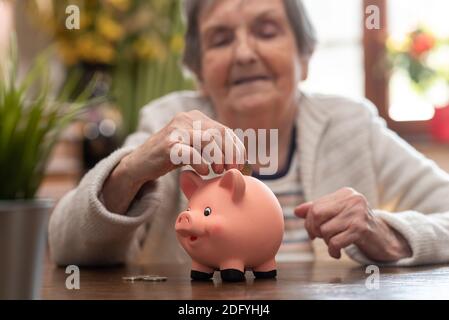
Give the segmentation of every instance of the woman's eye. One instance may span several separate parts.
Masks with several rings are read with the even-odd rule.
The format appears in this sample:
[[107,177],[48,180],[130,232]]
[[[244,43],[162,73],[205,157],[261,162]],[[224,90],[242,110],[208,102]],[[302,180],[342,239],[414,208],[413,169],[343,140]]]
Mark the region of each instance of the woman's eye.
[[259,25],[257,29],[259,35],[265,38],[271,38],[277,35],[278,31],[278,27],[274,23],[270,22],[264,22]]
[[219,32],[212,36],[209,42],[209,46],[212,47],[220,47],[225,45],[231,42],[232,40],[232,36],[230,33],[221,31],[223,32]]
[[204,214],[205,216],[209,216],[212,212],[212,211],[210,207],[206,207],[204,210]]
[[190,206],[189,209],[188,207],[186,211],[191,211],[191,210]]

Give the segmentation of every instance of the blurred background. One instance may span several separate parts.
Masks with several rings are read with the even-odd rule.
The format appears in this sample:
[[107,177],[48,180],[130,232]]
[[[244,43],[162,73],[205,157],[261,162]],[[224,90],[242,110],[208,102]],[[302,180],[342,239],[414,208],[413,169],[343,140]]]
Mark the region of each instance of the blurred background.
[[[78,121],[65,130],[52,154],[39,195],[57,200],[76,185],[84,173],[121,144],[125,136],[136,129],[139,109],[150,101],[173,91],[196,88],[194,82],[182,69],[179,62],[183,46],[183,26],[180,14],[180,2],[175,0],[0,0],[0,59],[6,59],[11,34],[17,34],[19,73],[24,73],[38,54],[51,47],[51,69],[52,81],[63,84],[71,79],[78,79],[70,94],[76,96],[95,78],[93,95],[108,97],[101,102],[90,106]],[[444,169],[449,171],[449,24],[447,20],[449,0],[303,0],[319,34],[319,47],[312,60],[309,78],[302,86],[307,91],[344,95],[357,98],[366,97],[374,102],[391,128],[440,165]],[[80,30],[68,30],[65,25],[67,15],[66,8],[71,5],[80,7]],[[366,8],[375,4],[380,11],[380,29],[365,28]]]

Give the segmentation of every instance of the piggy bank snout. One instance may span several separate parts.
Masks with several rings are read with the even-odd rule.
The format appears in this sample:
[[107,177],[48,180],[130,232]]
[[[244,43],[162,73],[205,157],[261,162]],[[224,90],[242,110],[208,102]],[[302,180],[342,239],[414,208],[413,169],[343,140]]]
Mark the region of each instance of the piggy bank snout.
[[192,219],[191,215],[187,212],[183,212],[178,216],[177,223],[179,225],[190,225],[192,220]]
[[180,234],[182,236],[199,236],[203,234],[204,232],[204,227],[200,221],[197,221],[200,219],[194,219],[192,214],[188,212],[183,212],[178,216],[175,227],[176,232]]

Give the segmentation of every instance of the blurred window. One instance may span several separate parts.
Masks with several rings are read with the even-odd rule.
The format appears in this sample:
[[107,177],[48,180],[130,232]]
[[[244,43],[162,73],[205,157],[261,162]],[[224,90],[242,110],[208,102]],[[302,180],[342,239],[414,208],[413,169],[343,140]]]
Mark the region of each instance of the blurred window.
[[300,86],[308,91],[335,94],[358,98],[364,96],[364,77],[363,54],[363,30],[361,27],[363,24],[363,20],[362,0],[346,0],[342,1],[328,0],[303,0],[307,10],[317,31],[319,43],[318,47],[311,61],[308,79]]

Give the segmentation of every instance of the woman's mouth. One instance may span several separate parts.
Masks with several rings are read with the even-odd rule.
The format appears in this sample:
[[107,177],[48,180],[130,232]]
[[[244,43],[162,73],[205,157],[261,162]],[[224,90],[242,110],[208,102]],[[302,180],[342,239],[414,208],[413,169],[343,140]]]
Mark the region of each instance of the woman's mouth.
[[242,77],[232,81],[232,85],[237,86],[246,84],[253,83],[257,81],[267,81],[271,80],[271,78],[267,76],[250,76],[246,77]]
[[199,238],[196,236],[190,236],[190,241],[194,242],[195,241]]

